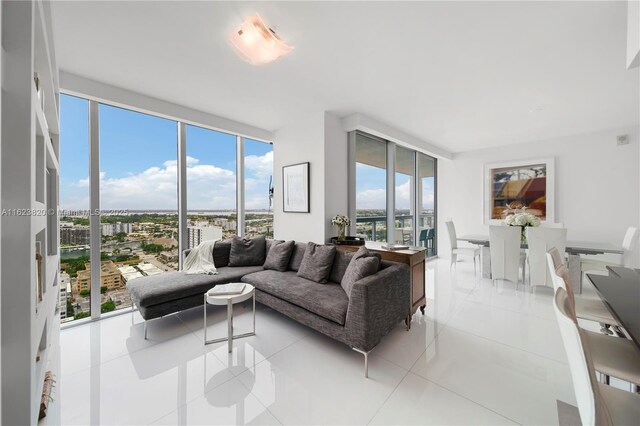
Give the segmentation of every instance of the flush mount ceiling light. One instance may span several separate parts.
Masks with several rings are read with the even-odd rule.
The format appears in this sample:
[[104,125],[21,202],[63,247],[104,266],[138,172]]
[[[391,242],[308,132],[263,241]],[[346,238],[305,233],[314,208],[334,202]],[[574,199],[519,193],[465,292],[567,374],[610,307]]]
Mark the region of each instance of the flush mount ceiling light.
[[239,28],[231,32],[229,36],[231,43],[240,56],[248,62],[254,65],[260,65],[269,63],[287,54],[294,48],[284,43],[272,29],[265,25],[264,21],[258,15],[254,15],[247,18]]

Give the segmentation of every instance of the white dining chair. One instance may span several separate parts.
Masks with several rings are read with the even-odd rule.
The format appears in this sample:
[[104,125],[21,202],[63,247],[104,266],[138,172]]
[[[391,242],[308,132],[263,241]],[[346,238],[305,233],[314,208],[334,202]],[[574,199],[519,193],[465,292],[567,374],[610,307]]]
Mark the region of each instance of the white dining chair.
[[547,254],[548,269],[552,278],[553,286],[555,291],[559,288],[564,288],[568,293],[571,301],[575,308],[575,313],[577,317],[584,320],[598,322],[601,326],[602,333],[610,334],[609,326],[620,327],[619,323],[611,313],[605,304],[601,299],[581,296],[575,296],[573,289],[574,283],[571,282],[569,272],[567,266],[562,260],[559,250],[556,248],[551,248]]
[[632,267],[634,262],[633,259],[633,253],[635,248],[638,243],[640,233],[640,229],[633,227],[629,227],[626,232],[622,244],[623,252],[621,260],[622,262],[622,266],[628,267]]
[[547,266],[546,255],[548,250],[554,247],[561,253],[564,253],[566,249],[566,238],[567,232],[566,228],[551,228],[527,227],[526,231],[528,247],[527,254],[527,261],[529,272],[529,280],[530,290],[533,291],[534,286],[544,286],[553,288],[552,277]]
[[578,326],[567,293],[564,289],[560,288],[556,290],[553,302],[554,310],[569,363],[575,395],[582,425],[629,425],[636,424],[640,418],[640,395],[622,390],[597,382],[592,355],[588,340],[584,337],[585,333]]
[[590,273],[607,272],[606,267],[609,266],[619,266],[632,267],[634,264],[633,254],[634,256],[634,249],[638,241],[638,237],[640,234],[640,229],[633,227],[629,227],[625,233],[622,243],[622,248],[623,252],[618,260],[616,257],[602,255],[585,257],[581,258],[581,269],[583,274]]
[[[565,264],[565,259],[564,254],[562,254],[557,248],[553,247],[547,251],[547,255],[548,265],[550,268],[551,274],[553,277],[553,272],[561,265]],[[555,292],[555,286],[554,289]]]
[[[631,383],[636,387],[640,382],[640,352],[631,341],[625,338],[610,337],[606,334],[598,333],[584,329],[585,336],[590,342],[594,357],[594,363],[596,370],[604,375],[607,384],[609,380],[609,376],[613,376]],[[593,318],[583,318],[585,310],[585,302],[597,309],[602,309],[607,311],[604,315],[612,316],[608,311],[604,303],[600,300],[577,297],[573,294],[571,287],[568,282],[568,272],[565,265],[560,265],[554,273],[554,292],[559,288],[564,289],[573,309],[574,317],[593,321]]]
[[450,268],[456,263],[459,255],[465,256],[469,256],[473,258],[474,266],[474,275],[477,271],[476,257],[480,262],[480,248],[476,247],[458,247],[457,236],[454,223],[451,220],[446,222],[450,244],[451,249],[450,256]]
[[404,244],[404,234],[402,228],[395,228],[394,232],[394,236],[395,244]]
[[495,285],[496,280],[507,280],[513,282],[517,289],[519,278],[519,269],[521,265],[521,254],[520,250],[521,242],[521,229],[518,227],[492,225],[489,227],[492,281]]

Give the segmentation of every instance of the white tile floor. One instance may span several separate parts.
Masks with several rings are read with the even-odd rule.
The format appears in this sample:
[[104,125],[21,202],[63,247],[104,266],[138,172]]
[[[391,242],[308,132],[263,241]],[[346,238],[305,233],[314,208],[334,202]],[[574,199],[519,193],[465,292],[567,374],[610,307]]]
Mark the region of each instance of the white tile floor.
[[[533,294],[508,284],[492,287],[490,280],[475,280],[471,262],[460,263],[452,274],[445,259],[427,262],[427,315],[415,314],[409,333],[401,323],[370,354],[370,379],[363,378],[363,357],[349,348],[258,304],[256,336],[234,341],[234,351],[228,355],[226,343],[203,346],[202,307],[149,322],[149,340],[144,341],[142,320],[136,312],[61,331],[62,369],[59,380],[63,424],[402,424],[557,424],[556,399],[575,405],[570,373],[554,317],[549,289],[540,289]],[[210,307],[209,337],[226,334],[225,308]],[[236,308],[236,332],[251,329],[251,307]]]

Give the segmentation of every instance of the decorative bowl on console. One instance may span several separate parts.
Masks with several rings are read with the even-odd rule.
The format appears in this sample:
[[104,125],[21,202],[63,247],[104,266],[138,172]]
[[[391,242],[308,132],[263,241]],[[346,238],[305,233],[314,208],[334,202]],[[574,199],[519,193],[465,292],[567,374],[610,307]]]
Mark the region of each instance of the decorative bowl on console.
[[332,244],[337,245],[365,246],[365,239],[361,237],[347,236],[346,235],[344,240],[339,239],[339,237],[332,237],[330,241],[331,241]]

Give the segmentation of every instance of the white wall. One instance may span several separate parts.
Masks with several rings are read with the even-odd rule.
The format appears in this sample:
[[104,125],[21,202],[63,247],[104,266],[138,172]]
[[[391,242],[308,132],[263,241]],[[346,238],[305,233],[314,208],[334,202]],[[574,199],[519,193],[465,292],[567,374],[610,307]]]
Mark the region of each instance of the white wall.
[[[640,168],[639,129],[635,127],[599,133],[567,137],[456,154],[452,161],[441,160],[438,165],[439,255],[447,258],[450,246],[444,223],[448,218],[453,219],[458,235],[474,233],[488,234],[488,229],[483,223],[483,182],[484,164],[488,163],[551,157],[555,157],[556,222],[563,222],[568,230],[568,240],[602,241],[620,244],[627,227],[640,224]],[[617,146],[616,135],[629,134],[630,145]]]
[[325,240],[337,235],[337,228],[331,224],[331,218],[338,214],[348,215],[348,137],[347,132],[343,130],[341,120],[337,117],[325,112],[325,223]]
[[[275,177],[274,198],[274,238],[287,240],[325,242],[338,232],[330,224],[331,217],[338,213],[347,214],[347,134],[342,129],[340,119],[326,112],[319,112],[284,127],[274,133],[274,173]],[[282,193],[282,166],[310,161],[310,213],[284,213]]]
[[627,11],[627,68],[629,69],[637,67],[640,65],[640,2],[637,0],[628,0]]
[[[320,112],[278,130],[274,135],[274,174],[275,178],[274,193],[274,238],[287,240],[323,242],[324,238],[324,211],[323,207],[324,201],[324,113]],[[283,213],[282,172],[282,166],[310,161],[310,213]]]

